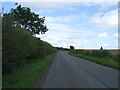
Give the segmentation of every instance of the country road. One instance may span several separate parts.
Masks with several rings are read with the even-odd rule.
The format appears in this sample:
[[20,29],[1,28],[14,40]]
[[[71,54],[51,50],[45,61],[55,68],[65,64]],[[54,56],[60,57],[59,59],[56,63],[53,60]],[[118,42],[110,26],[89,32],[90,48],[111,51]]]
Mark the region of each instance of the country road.
[[118,88],[118,71],[115,69],[110,68],[105,66],[100,65],[86,60],[72,56],[67,54],[67,51],[58,51],[57,55],[56,55],[55,59],[50,67],[46,76],[45,77],[44,81],[39,85],[38,83],[37,88]]

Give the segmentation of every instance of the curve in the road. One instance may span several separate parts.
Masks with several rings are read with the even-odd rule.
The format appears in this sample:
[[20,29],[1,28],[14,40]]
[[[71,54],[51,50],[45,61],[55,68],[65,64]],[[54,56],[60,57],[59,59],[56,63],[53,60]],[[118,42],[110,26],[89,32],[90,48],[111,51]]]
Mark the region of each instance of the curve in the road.
[[78,58],[67,54],[67,51],[58,51],[57,55],[56,55],[55,59],[50,68],[48,73],[45,78],[44,82],[42,82],[42,87],[41,85],[37,85],[37,88],[69,88],[118,88],[118,70],[114,69],[104,66],[97,64],[93,62],[88,61],[81,58]]

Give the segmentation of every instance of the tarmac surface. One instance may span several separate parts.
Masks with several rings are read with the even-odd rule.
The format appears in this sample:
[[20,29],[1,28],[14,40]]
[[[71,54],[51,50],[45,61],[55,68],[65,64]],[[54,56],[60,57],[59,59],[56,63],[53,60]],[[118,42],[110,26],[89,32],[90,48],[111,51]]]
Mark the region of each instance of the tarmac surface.
[[55,59],[49,68],[46,75],[45,76],[43,81],[37,85],[37,88],[118,88],[118,70],[108,67],[98,64],[94,63],[84,59],[72,56],[67,54],[67,51],[58,51],[57,55],[56,55]]

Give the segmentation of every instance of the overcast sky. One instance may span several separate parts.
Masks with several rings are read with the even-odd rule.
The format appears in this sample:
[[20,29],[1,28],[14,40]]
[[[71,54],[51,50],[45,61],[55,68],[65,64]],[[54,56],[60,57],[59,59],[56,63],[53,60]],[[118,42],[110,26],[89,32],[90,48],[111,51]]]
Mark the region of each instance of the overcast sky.
[[[37,35],[37,37],[39,37],[43,40],[48,42],[54,46],[59,47],[69,48],[70,45],[72,45],[77,49],[99,49],[101,46],[106,49],[117,49],[118,47],[118,3],[116,2],[91,2],[93,3],[85,2],[41,2],[18,2],[23,6],[30,7],[32,11],[40,15],[41,16],[45,16],[46,18],[45,23],[47,26],[49,30],[46,34],[42,35]],[[4,6],[5,12],[9,12],[10,10],[10,8],[15,8],[14,3],[12,2],[5,2],[1,5]]]

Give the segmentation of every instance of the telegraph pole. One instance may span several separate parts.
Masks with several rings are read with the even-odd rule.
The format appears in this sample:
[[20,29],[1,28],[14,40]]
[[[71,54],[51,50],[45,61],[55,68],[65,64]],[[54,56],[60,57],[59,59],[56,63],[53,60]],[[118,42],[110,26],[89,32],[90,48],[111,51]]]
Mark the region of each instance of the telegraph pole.
[[4,14],[4,7],[2,7],[2,17]]
[[0,13],[0,17],[3,17],[4,13],[4,7],[0,8],[2,9]]

